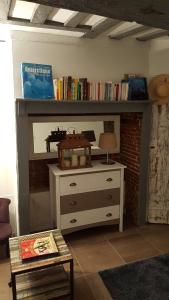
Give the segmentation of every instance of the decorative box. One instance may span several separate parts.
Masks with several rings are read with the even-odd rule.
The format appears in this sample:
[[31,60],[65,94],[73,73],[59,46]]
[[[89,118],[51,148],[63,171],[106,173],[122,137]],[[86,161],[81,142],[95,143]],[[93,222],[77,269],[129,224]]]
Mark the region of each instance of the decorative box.
[[[58,143],[57,148],[58,146],[58,167],[63,170],[68,169],[73,169],[80,168],[91,167],[91,145],[87,139],[85,138],[83,134],[75,134],[75,130],[72,134],[67,134],[65,138],[66,139],[64,139]],[[80,152],[76,150],[79,148]]]

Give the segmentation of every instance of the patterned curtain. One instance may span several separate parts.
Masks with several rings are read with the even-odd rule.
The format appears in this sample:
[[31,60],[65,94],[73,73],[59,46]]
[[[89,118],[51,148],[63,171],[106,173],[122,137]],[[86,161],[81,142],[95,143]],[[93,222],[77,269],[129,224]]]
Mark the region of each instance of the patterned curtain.
[[153,223],[164,223],[169,224],[169,104],[160,106],[158,105],[153,105],[152,118],[152,129],[150,147],[150,160],[149,193],[148,216],[148,222]]

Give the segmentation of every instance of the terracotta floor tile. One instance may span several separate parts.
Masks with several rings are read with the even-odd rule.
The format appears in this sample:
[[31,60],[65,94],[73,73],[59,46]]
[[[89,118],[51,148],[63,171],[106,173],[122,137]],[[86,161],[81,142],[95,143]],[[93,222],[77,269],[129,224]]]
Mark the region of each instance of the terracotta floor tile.
[[99,243],[87,245],[79,245],[73,246],[73,250],[82,269],[86,276],[92,273],[95,273],[101,270],[121,265],[125,262],[124,261],[112,247],[108,242],[103,242]]
[[142,236],[139,234],[132,234],[134,235],[125,236],[112,239],[110,241],[112,245],[117,251],[120,255],[126,262],[130,262],[139,260],[155,256],[160,254],[160,252],[152,246],[149,242],[144,240]]
[[73,300],[97,300],[97,298],[95,298],[90,287],[89,286],[85,278],[83,277],[79,277],[81,278],[76,278],[75,281],[75,299]]
[[85,277],[89,285],[92,290],[94,295],[97,300],[112,300],[112,299],[108,291],[103,282],[98,273],[95,273]]
[[151,233],[160,234],[162,232],[168,232],[169,234],[169,224],[146,224],[146,225],[138,227],[139,232],[143,234],[147,234]]
[[[74,277],[79,277],[83,275],[82,270],[76,258],[72,248],[69,244],[68,246],[70,251],[73,257],[74,263]],[[66,271],[69,271],[69,264],[65,264],[64,267]]]
[[102,242],[105,238],[105,233],[106,229],[103,227],[95,227],[97,228],[92,228],[84,230],[78,231],[80,232],[75,232],[64,236],[65,240],[71,245],[78,244],[83,245],[83,244],[87,245],[88,244]]
[[169,251],[169,227],[168,230],[160,231],[154,231],[141,233],[146,241],[147,241],[153,245],[153,247],[160,251],[162,253],[168,253]]
[[129,228],[123,230],[123,232],[119,232],[118,227],[114,228],[116,229],[110,227],[105,230],[104,237],[104,239],[109,240],[113,238],[123,237],[135,234],[138,234],[138,227],[136,226]]

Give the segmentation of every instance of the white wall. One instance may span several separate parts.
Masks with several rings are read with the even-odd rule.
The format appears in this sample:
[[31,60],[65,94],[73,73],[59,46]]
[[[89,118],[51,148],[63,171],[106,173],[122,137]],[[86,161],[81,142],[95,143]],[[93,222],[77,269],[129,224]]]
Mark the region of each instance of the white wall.
[[149,76],[151,77],[160,74],[169,74],[169,37],[165,37],[157,39],[150,41],[149,43]]
[[16,161],[16,142],[15,119],[14,94],[13,85],[12,60],[11,44],[7,37],[6,42],[0,44],[0,101],[0,137],[1,141],[0,148],[0,197],[8,198],[11,200],[10,209],[10,216],[13,234],[16,234],[17,230],[16,222],[17,208],[17,184]]
[[13,35],[13,51],[14,73],[15,97],[22,97],[20,74],[20,68],[21,62],[27,62],[47,64],[51,64],[53,68],[53,78],[69,75],[76,77],[86,77],[92,80],[111,80],[118,81],[123,78],[124,73],[140,73],[146,76],[148,73],[148,62],[147,43],[141,43],[133,39],[127,39],[120,41],[113,41],[105,37],[94,39],[81,39],[42,34],[23,32],[25,33],[15,32]]

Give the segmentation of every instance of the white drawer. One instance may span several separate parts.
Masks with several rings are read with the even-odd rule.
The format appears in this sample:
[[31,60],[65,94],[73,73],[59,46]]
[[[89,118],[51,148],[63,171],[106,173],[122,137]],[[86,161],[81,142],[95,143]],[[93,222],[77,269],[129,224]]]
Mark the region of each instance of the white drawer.
[[79,193],[92,191],[108,189],[120,187],[120,172],[121,171],[117,170],[115,171],[101,172],[86,174],[82,174],[67,176],[60,177],[60,195],[66,195]]
[[112,206],[95,209],[79,212],[61,215],[61,230],[66,229],[94,223],[107,221],[112,220],[119,219],[120,214],[119,209],[119,205],[114,205],[116,206]]

